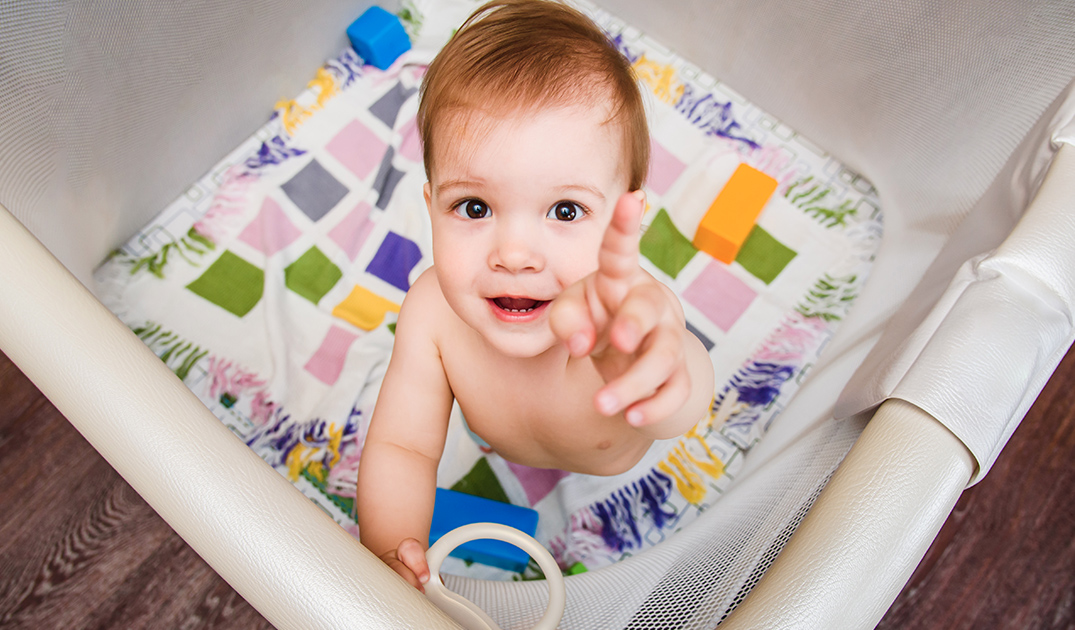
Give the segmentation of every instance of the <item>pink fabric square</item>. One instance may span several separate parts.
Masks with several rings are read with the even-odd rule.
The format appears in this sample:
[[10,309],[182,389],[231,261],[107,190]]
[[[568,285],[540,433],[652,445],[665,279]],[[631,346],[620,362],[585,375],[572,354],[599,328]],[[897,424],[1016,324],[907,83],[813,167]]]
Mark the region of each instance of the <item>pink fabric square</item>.
[[289,245],[297,239],[301,233],[294,225],[279,205],[271,197],[266,197],[256,218],[247,225],[239,236],[239,239],[262,252],[267,256],[271,256]]
[[526,494],[531,508],[549,494],[560,480],[570,474],[562,470],[534,468],[518,464],[505,460],[505,462],[521,484]]
[[357,334],[336,326],[332,326],[316,352],[309,360],[304,367],[314,377],[328,385],[334,385],[342,372],[348,350],[358,336]]
[[722,330],[727,332],[745,312],[757,295],[750,287],[731,273],[722,263],[711,262],[700,275],[691,283],[683,293],[683,298]]
[[345,127],[331,140],[327,144],[325,148],[332,155],[342,164],[360,178],[365,178],[379,165],[384,155],[387,145],[368,128],[356,119]]
[[665,148],[655,139],[651,137],[651,151],[649,169],[646,180],[646,185],[657,194],[662,195],[666,193],[686,168],[685,164]]
[[351,261],[355,260],[362,246],[372,230],[373,224],[369,219],[371,207],[368,203],[362,202],[328,233],[331,239],[338,244],[347,255]]
[[422,153],[423,150],[419,133],[417,127],[416,118],[412,118],[403,127],[400,132],[402,138],[399,152],[402,156],[411,161],[416,162],[421,162],[423,158]]

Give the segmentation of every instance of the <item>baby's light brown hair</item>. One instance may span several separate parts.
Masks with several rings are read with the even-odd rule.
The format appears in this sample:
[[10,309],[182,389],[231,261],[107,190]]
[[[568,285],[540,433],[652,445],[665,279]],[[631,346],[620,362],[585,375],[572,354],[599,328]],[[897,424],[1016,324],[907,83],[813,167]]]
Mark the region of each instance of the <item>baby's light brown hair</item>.
[[483,110],[497,114],[532,111],[546,108],[607,103],[609,114],[607,123],[619,126],[629,191],[640,189],[647,175],[650,148],[648,128],[642,99],[631,66],[590,19],[571,7],[553,0],[493,0],[473,13],[432,62],[422,84],[418,118],[427,177],[431,179],[436,143],[448,140],[442,136],[445,124],[458,114]]

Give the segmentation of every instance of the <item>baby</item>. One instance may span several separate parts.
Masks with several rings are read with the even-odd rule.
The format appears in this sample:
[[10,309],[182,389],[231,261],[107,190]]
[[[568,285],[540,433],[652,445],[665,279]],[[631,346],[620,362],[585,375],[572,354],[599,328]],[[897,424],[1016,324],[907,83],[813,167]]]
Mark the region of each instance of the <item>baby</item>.
[[588,17],[550,0],[497,0],[474,13],[430,65],[423,84],[418,115],[427,179],[423,192],[431,219],[434,265],[415,281],[400,310],[394,349],[363,450],[358,481],[357,506],[362,543],[420,590],[430,576],[424,556],[432,517],[438,463],[443,451],[452,401],[457,400],[470,429],[506,459],[525,465],[596,475],[622,474],[638,462],[654,440],[679,436],[703,418],[714,394],[712,364],[702,344],[686,330],[683,312],[674,294],[638,266],[639,236],[650,141],[641,96],[629,65]]

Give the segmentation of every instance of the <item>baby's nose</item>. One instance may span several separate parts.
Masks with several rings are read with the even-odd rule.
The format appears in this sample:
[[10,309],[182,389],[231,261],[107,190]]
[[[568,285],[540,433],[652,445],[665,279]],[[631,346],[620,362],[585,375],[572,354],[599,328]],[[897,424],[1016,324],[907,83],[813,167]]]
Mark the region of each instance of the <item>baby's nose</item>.
[[529,271],[540,271],[544,266],[545,261],[540,245],[540,237],[533,228],[528,229],[521,226],[515,226],[501,230],[490,260],[491,267],[501,269],[514,273]]

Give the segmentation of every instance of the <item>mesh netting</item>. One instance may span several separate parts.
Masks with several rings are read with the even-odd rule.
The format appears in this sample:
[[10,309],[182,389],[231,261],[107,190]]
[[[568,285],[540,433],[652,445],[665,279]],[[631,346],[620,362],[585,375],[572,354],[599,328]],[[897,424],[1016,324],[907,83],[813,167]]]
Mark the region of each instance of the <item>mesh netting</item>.
[[[590,628],[685,629],[713,627],[739,604],[779,553],[862,428],[854,421],[828,421],[813,429],[755,475],[735,487],[713,509],[657,547],[605,569],[567,578],[567,610],[560,627],[564,630]],[[506,630],[531,627],[541,617],[548,596],[543,582],[510,583],[492,582],[445,576],[446,585],[487,610]]]
[[282,0],[212,3],[141,2],[133,4],[75,0],[64,2],[0,2],[0,200],[82,280],[116,246],[148,221],[214,163],[264,123],[277,99],[288,98],[302,89],[310,72],[346,44],[343,28],[363,9],[360,3],[327,2],[293,3]]

